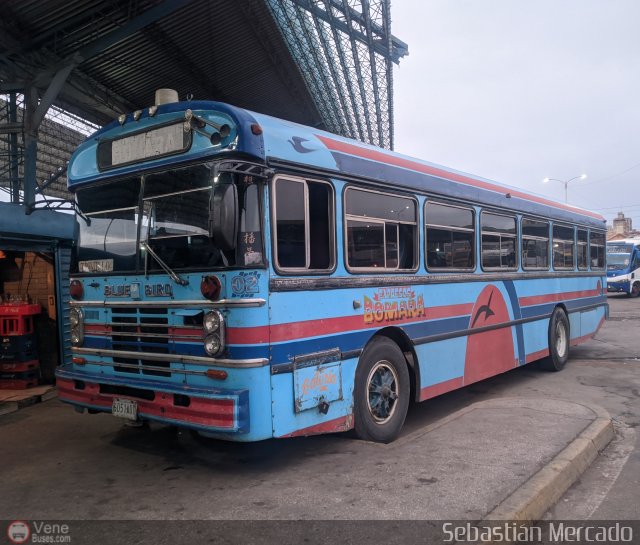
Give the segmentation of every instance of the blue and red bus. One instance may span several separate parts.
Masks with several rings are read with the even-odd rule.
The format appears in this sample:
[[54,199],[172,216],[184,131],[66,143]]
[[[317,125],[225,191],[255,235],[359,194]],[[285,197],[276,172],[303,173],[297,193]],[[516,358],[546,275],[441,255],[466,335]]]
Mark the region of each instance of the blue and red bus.
[[490,181],[318,130],[217,102],[193,101],[162,104],[124,115],[89,138],[74,154],[68,168],[69,189],[76,194],[79,236],[71,285],[72,361],[58,369],[57,380],[60,398],[80,411],[113,413],[117,417],[188,427],[206,436],[237,441],[250,441],[351,430],[364,439],[387,442],[398,436],[411,402],[424,400],[538,360],[551,371],[563,369],[572,346],[592,338],[606,317],[605,223],[603,217]]

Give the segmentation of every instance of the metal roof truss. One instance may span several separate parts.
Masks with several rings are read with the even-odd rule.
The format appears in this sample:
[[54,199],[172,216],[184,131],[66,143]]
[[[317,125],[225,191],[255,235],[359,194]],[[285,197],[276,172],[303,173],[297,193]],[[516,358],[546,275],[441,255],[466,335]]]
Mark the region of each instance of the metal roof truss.
[[318,107],[324,123],[329,131],[359,139],[389,149],[393,149],[393,81],[392,64],[408,53],[407,45],[390,34],[390,0],[266,0],[270,9]]

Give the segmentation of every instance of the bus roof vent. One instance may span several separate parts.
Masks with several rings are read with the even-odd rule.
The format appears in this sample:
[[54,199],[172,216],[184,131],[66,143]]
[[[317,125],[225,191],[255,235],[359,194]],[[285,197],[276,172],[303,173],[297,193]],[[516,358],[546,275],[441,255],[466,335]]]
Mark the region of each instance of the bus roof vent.
[[155,105],[157,106],[165,104],[174,103],[179,101],[178,92],[173,89],[166,89],[156,89],[155,96]]

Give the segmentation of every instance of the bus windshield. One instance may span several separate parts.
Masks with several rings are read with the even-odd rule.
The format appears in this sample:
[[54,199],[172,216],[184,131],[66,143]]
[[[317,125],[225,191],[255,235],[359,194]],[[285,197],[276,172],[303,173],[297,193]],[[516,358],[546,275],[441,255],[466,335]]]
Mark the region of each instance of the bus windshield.
[[633,246],[629,244],[611,243],[607,243],[607,270],[621,270],[627,268],[630,264]]
[[[209,207],[214,171],[212,163],[203,163],[196,166],[129,178],[79,190],[76,196],[79,208],[89,221],[79,218],[80,231],[77,253],[77,272],[93,273],[108,272],[139,272],[144,269],[153,272],[161,272],[161,265],[140,246],[145,242],[157,256],[172,269],[218,268],[236,264],[240,265],[259,264],[262,260],[261,249],[254,248],[251,264],[247,262],[247,255],[243,254],[237,263],[235,251],[225,252],[217,248],[208,231]],[[258,186],[251,181],[243,180],[244,184],[237,184],[240,206],[241,232],[251,232],[253,240],[261,241],[258,199]],[[235,175],[225,172],[218,175],[217,183],[237,183]]]
[[623,269],[629,266],[631,253],[607,253],[607,270],[616,270]]

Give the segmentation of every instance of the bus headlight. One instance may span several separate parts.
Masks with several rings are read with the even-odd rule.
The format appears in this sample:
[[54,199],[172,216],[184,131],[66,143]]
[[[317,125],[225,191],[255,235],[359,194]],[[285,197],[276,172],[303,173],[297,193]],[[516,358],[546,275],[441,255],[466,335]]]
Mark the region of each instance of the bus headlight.
[[71,341],[73,345],[81,345],[83,340],[83,336],[81,332],[77,329],[73,329],[71,332]]
[[212,333],[218,331],[221,327],[223,323],[223,318],[220,312],[215,310],[211,311],[204,315],[203,320],[203,327],[206,333]]
[[80,322],[80,312],[79,310],[75,308],[71,308],[70,313],[70,323],[72,328],[74,328],[78,326]]
[[204,343],[204,347],[207,354],[211,356],[215,356],[219,354],[223,348],[223,344],[221,339],[219,335],[215,333],[211,333],[205,337]]
[[84,322],[82,310],[74,307],[70,309],[69,317],[71,328],[71,340],[72,344],[77,346],[82,344],[84,339]]
[[205,335],[204,346],[206,353],[210,356],[215,356],[220,354],[225,348],[225,323],[223,314],[217,310],[211,310],[204,315],[203,320],[203,327]]

